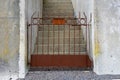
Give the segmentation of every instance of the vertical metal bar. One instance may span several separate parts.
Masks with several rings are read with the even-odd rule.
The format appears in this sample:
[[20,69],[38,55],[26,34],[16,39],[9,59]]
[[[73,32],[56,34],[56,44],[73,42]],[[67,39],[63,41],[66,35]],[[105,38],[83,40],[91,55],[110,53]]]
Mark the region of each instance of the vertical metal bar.
[[87,29],[88,26],[86,24],[85,28],[86,26],[86,49],[88,54],[87,45],[88,44],[87,41],[88,41],[87,34],[88,34]]
[[[39,43],[38,45],[39,41],[38,43],[39,39],[39,12],[38,12],[37,25],[36,24],[37,28],[37,55],[39,55],[39,50],[38,52],[39,47]],[[36,60],[36,63],[40,62],[38,61],[40,60]]]
[[[81,36],[81,23],[79,26],[79,56],[81,53],[80,49],[81,51],[80,47],[81,48],[80,46],[81,42],[80,44],[81,40],[80,42]],[[79,11],[79,16],[78,20],[82,20],[80,19],[81,17],[81,15]]]
[[81,51],[80,46],[81,42],[80,44],[81,40],[80,42],[81,36],[81,31],[80,33],[81,29],[80,31],[81,28],[81,24],[79,27],[79,56],[81,52],[80,49]]
[[60,43],[60,39],[59,41],[60,37],[59,26],[58,24],[58,54],[59,56],[59,51],[60,45],[59,47]]
[[70,53],[70,24],[69,26],[69,55]]
[[89,53],[90,51],[90,24],[88,24],[88,32],[89,44]]
[[48,55],[49,53],[49,27],[50,27],[48,23]]
[[88,27],[87,20],[87,16],[85,14],[86,18],[86,44],[87,54],[88,52]]
[[[32,54],[32,23],[31,25],[31,41],[30,50],[30,54]],[[32,19],[31,18],[31,20],[32,20]]]
[[27,62],[29,65],[29,26],[27,24]]
[[44,24],[41,26],[43,26],[43,30],[42,37],[42,54],[44,54]]
[[63,37],[63,53],[65,56],[65,26],[64,24],[64,28]]
[[[74,56],[75,54],[75,25],[74,27]],[[74,24],[75,24],[75,23],[74,22]]]
[[39,40],[39,26],[38,24],[37,36],[37,46],[36,44],[37,48],[37,53],[38,55],[38,50],[39,44],[38,46]]
[[55,35],[54,24],[53,27],[53,56],[54,54],[54,49],[55,39]]

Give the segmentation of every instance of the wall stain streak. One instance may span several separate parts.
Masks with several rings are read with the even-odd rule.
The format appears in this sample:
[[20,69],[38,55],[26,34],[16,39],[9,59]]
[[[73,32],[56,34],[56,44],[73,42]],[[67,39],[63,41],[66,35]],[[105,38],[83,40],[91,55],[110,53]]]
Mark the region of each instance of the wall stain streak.
[[98,35],[96,30],[95,35],[95,44],[94,53],[95,57],[98,57],[100,53],[100,45],[98,39]]

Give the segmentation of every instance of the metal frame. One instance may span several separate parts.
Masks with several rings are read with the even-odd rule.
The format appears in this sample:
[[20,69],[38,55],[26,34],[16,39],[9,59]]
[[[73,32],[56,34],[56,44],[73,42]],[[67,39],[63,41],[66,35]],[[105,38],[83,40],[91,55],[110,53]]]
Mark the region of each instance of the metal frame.
[[[75,38],[76,36],[75,35],[76,31],[75,33],[75,26],[79,26],[79,34],[80,32],[80,27],[83,26],[86,28],[86,49],[88,54],[90,50],[90,37],[89,33],[92,19],[92,14],[90,14],[90,18],[89,22],[88,19],[85,13],[83,13],[84,17],[81,17],[81,15],[79,12],[79,18],[67,17],[51,17],[47,16],[49,17],[40,18],[38,14],[38,17],[34,17],[34,16],[36,13],[35,11],[31,17],[31,22],[27,24],[27,30],[28,28],[27,32],[28,31],[27,37],[28,35],[29,37],[29,26],[30,28],[31,33],[30,36],[30,41],[29,38],[28,36],[28,51],[30,50],[30,53],[28,55],[32,54],[33,53],[32,50],[32,33],[33,35],[32,30],[33,25],[37,25],[38,26],[37,35],[36,45],[38,45],[39,34],[40,27],[38,27],[42,25],[44,30],[44,25],[48,25],[48,46],[47,44],[48,50],[48,54],[46,55],[49,55],[49,45],[50,47],[49,42],[49,26],[51,26],[52,24],[53,30],[53,38],[56,38],[54,37],[55,35],[54,25],[56,25],[52,23],[54,19],[58,18],[63,19],[64,19],[66,23],[65,24],[61,23],[62,24],[57,24],[58,26],[58,54],[56,55],[60,55],[59,46],[60,48],[59,43],[59,38],[60,40],[59,35],[60,37],[59,26],[61,25],[65,25],[63,26],[68,25],[69,27],[69,42],[68,40],[69,44],[69,54],[66,55],[70,55],[70,46],[71,48],[70,43],[70,29],[71,25],[74,26],[74,56],[76,55],[75,52],[76,48],[75,43],[76,45]],[[44,33],[43,31],[42,38],[42,53],[44,53],[44,48],[43,43],[44,45],[44,38],[43,40],[44,34]],[[65,54],[65,44],[64,46],[65,42],[65,36],[64,34],[63,37],[63,47],[64,51],[63,49],[63,54]],[[55,55],[54,50],[55,45],[54,44],[54,40],[53,43],[53,55]],[[48,21],[50,22],[46,24],[43,22]],[[38,53],[38,46],[37,47],[37,55]],[[77,20],[77,22],[74,22],[74,20]],[[79,37],[79,42],[80,40],[80,35]],[[64,29],[64,33],[65,35],[65,30]],[[80,53],[80,49],[79,47],[79,51]],[[79,45],[80,47],[80,44]]]

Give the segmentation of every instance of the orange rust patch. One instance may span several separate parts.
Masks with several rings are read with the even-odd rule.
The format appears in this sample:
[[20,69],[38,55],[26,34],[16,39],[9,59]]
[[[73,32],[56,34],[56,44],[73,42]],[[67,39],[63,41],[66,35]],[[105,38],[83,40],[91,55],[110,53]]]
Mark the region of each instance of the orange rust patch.
[[55,18],[52,20],[52,24],[55,25],[64,25],[66,22],[67,21],[63,18]]

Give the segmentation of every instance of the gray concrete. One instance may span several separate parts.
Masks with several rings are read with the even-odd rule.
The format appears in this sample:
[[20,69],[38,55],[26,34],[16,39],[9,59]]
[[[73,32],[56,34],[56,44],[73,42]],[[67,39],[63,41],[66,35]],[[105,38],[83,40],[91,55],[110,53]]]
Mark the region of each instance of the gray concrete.
[[91,30],[91,41],[92,45],[91,46],[91,50],[92,50],[90,55],[93,60],[94,64],[94,71],[98,74],[120,74],[120,43],[119,45],[120,41],[120,0],[87,0],[72,0],[72,1],[75,6],[74,5],[76,15],[78,16],[78,12],[86,12],[87,14],[87,15],[91,12],[92,12],[93,18]]
[[19,0],[1,0],[0,3],[0,79],[3,80],[9,80],[7,79],[11,78],[15,77],[14,78],[18,76],[18,63],[19,57],[18,59],[19,51]]
[[[30,47],[32,51],[34,50],[34,46],[36,39],[37,33],[36,35],[37,31],[37,27],[35,26],[32,27],[33,30],[32,31],[33,35],[32,33],[33,36],[32,39],[32,43],[30,44],[29,45],[29,46],[32,44],[31,48],[30,46],[29,49],[27,53],[27,23],[27,22],[30,23],[31,21],[31,17],[35,11],[37,13],[33,16],[35,16],[39,14],[41,18],[42,14],[42,0],[20,0],[20,43],[19,54],[20,52],[19,59],[19,77],[23,78],[27,72],[28,68],[27,61],[28,63],[27,58],[27,56],[29,57],[29,62],[30,60],[30,56],[31,55],[26,55],[28,54],[26,53],[30,54]],[[29,41],[28,43],[30,43],[31,38],[30,40],[30,38],[31,34],[30,36],[31,29],[30,31],[31,27],[30,26],[28,31],[29,35]]]
[[102,76],[104,75],[99,76],[94,73],[95,72],[89,71],[91,72],[85,71],[81,71],[77,70],[79,71],[37,71],[29,72],[25,78],[26,79],[17,79],[20,80],[120,80],[120,75],[106,75]]
[[[24,4],[23,2],[25,1],[21,0],[0,0],[0,80],[10,80],[8,79],[16,80],[16,78],[20,77],[19,74],[20,73],[24,75],[23,72],[27,71],[28,70],[24,68],[28,67],[26,66],[27,60],[26,61],[27,52],[26,47],[27,49],[26,40],[26,31],[27,27],[26,26],[26,22],[29,21],[31,16],[34,11],[38,11],[42,10],[40,6],[42,4],[39,0],[25,0],[26,3]],[[25,12],[25,4],[26,6],[26,15]],[[22,69],[20,69],[20,68],[22,64]],[[33,6],[33,1],[34,3],[34,5]],[[38,3],[37,5],[35,4]],[[32,7],[33,9],[30,8]],[[42,16],[41,13],[40,15]],[[27,3],[28,1],[28,5]],[[27,10],[28,9],[30,10]],[[42,14],[42,11],[41,12]]]
[[120,74],[120,43],[119,45],[120,41],[120,0],[108,0],[110,1],[104,0],[98,0],[100,1],[95,0],[95,6],[94,10],[95,18],[95,51],[94,56],[95,54],[94,68],[95,72],[99,74]]

